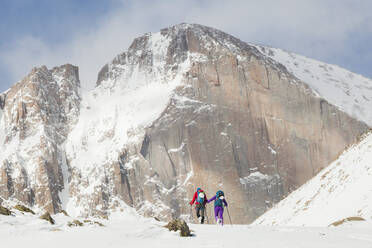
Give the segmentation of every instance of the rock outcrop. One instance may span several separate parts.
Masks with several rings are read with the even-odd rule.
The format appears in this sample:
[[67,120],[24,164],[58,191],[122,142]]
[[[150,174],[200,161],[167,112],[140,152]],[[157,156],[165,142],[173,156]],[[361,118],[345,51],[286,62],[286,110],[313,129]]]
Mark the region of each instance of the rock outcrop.
[[[316,95],[310,87],[257,48],[220,31],[199,25],[182,24],[137,38],[128,49],[102,68],[98,75],[97,86],[80,102],[77,68],[68,65],[48,70],[44,67],[34,70],[31,74],[0,97],[0,105],[4,108],[0,126],[4,131],[2,163],[0,170],[0,196],[7,198],[13,197],[30,205],[38,206],[52,213],[65,208],[71,215],[106,215],[110,209],[120,208],[124,204],[135,208],[142,214],[166,219],[189,216],[190,212],[189,201],[196,187],[201,186],[210,198],[219,188],[225,192],[233,223],[249,223],[290,192],[299,187],[332,161],[360,135],[368,129],[367,125],[351,117],[327,100]],[[21,146],[24,154],[14,153]]]
[[11,215],[11,211],[7,208],[0,205],[0,214],[3,215]]
[[191,233],[189,228],[187,224],[184,220],[175,219],[171,221],[164,227],[168,228],[169,231],[180,231],[180,236],[183,237],[187,237],[191,236]]
[[39,217],[39,218],[47,221],[51,224],[54,225],[55,223],[55,221],[51,216],[49,212],[44,213],[42,216]]
[[6,199],[13,198],[30,205],[34,205],[53,213],[60,209],[59,193],[64,187],[62,171],[63,159],[63,149],[62,145],[78,117],[80,100],[80,85],[77,66],[65,65],[48,70],[45,66],[38,68],[34,68],[30,74],[3,94],[1,98],[2,112],[0,126],[0,151],[1,155],[0,166],[0,196]]

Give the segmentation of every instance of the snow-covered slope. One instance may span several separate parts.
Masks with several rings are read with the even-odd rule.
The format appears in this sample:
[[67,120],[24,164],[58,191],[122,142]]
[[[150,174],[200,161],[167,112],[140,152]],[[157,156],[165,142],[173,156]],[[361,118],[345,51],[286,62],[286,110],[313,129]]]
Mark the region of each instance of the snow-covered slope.
[[278,204],[255,221],[254,225],[268,225],[325,226],[348,217],[352,217],[359,216],[370,221],[372,216],[372,132],[370,132],[358,144],[354,145],[342,154],[338,159],[303,186],[292,193]]
[[53,215],[56,224],[52,225],[30,214],[11,216],[0,216],[0,233],[1,247],[21,248],[25,247],[34,248],[50,248],[83,247],[96,248],[109,247],[113,248],[126,247],[132,247],[171,248],[175,247],[186,248],[234,247],[241,248],[251,247],[304,248],[327,248],[331,247],[344,248],[363,248],[372,246],[371,234],[372,228],[372,223],[360,223],[338,228],[326,228],[252,227],[244,225],[227,225],[223,227],[212,225],[189,225],[193,231],[194,237],[180,237],[179,232],[170,232],[164,227],[165,223],[157,222],[153,219],[146,219],[130,211],[126,212],[113,214],[109,220],[97,220],[105,226],[99,226],[85,223],[83,227],[68,227],[67,222],[74,220],[61,214]]
[[372,126],[372,80],[344,69],[336,65],[328,64],[296,54],[284,51],[280,49],[261,46],[254,46],[268,57],[281,64],[291,73],[299,79],[308,84],[316,95],[323,98],[351,116]]

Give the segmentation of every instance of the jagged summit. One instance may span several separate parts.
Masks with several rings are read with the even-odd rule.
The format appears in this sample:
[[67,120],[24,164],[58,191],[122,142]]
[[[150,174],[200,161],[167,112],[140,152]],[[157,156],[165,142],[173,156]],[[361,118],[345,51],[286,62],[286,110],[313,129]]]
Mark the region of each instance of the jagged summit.
[[[198,59],[206,59],[217,60],[218,58],[212,56],[211,50],[217,50],[237,56],[237,60],[244,60],[248,59],[252,56],[262,61],[267,66],[275,67],[284,76],[296,84],[301,84],[308,88],[309,92],[336,106],[341,110],[371,126],[372,124],[372,111],[367,107],[372,100],[372,80],[353,73],[337,66],[328,64],[278,49],[244,42],[222,31],[209,27],[198,24],[192,24],[182,23],[171,27],[162,29],[159,33],[147,33],[142,36],[135,39],[127,51],[119,55],[112,61],[103,67],[98,76],[97,85],[99,85],[103,80],[108,78],[108,71],[114,72],[121,69],[116,68],[128,63],[137,64],[135,63],[145,64],[150,67],[156,65],[157,50],[162,49],[166,63],[164,64],[169,68],[174,68],[179,64],[185,61],[188,53],[200,55]],[[153,56],[144,56],[149,55],[153,54]]]

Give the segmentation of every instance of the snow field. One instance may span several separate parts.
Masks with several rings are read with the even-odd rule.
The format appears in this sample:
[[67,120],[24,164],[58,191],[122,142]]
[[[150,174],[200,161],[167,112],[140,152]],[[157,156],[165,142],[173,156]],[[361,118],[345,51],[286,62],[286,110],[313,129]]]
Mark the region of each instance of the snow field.
[[194,231],[194,237],[180,237],[178,233],[169,231],[163,227],[165,223],[141,217],[131,211],[113,214],[110,220],[100,220],[106,227],[93,226],[69,227],[65,224],[72,219],[61,214],[55,215],[56,225],[52,225],[29,214],[13,216],[0,216],[0,233],[1,247],[21,248],[25,247],[32,248],[56,247],[54,248],[81,247],[97,248],[106,247],[149,247],[153,248],[162,247],[203,247],[207,248],[238,247],[299,248],[328,247],[347,248],[352,247],[359,248],[372,247],[372,223],[366,223],[350,224],[339,228],[312,227],[270,227],[239,225],[226,225],[222,227],[214,225],[190,225],[190,229]]

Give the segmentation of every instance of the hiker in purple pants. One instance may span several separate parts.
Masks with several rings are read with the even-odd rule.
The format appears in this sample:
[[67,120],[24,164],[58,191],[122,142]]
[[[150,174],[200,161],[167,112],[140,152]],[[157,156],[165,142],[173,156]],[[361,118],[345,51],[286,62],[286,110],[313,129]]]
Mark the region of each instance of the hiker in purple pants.
[[227,208],[228,205],[225,199],[224,198],[224,193],[221,191],[217,191],[216,195],[207,201],[208,203],[214,200],[214,207],[216,223],[222,225],[223,225],[223,218],[224,206],[226,206]]

